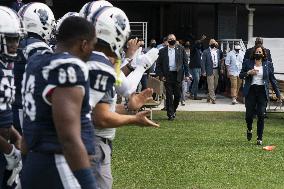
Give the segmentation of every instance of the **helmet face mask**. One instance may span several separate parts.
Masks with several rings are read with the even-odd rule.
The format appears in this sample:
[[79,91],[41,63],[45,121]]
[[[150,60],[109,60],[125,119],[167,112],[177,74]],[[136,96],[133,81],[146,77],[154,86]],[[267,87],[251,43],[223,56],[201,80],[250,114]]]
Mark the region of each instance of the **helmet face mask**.
[[27,30],[27,32],[31,32],[40,35],[43,39],[47,41],[50,40],[53,29],[54,31],[55,24],[55,20],[54,15],[50,8],[46,5],[42,3],[30,3],[25,5],[19,10],[19,14],[22,18],[24,24]]
[[114,7],[103,7],[98,10],[98,11],[93,13],[88,16],[88,20],[90,21],[94,24],[96,31],[96,36],[99,40],[98,41],[99,44],[100,40],[108,44],[112,51],[119,58],[121,57],[121,53],[125,44],[127,41],[129,37],[130,33],[130,28],[129,21],[126,15],[121,9]]
[[20,37],[24,36],[25,32],[22,21],[21,20],[18,16],[16,12],[11,9],[7,7],[0,6],[0,15],[1,19],[0,26],[0,48],[1,58],[5,58],[7,60],[11,59],[13,60],[17,55],[17,50],[19,43],[19,41]]

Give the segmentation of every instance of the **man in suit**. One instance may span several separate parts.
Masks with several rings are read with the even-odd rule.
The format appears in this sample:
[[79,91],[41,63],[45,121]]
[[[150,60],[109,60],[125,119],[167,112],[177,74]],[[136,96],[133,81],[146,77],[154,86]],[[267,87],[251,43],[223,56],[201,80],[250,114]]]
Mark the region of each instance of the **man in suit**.
[[[263,39],[261,37],[257,37],[255,41],[255,46],[246,50],[244,58],[244,60],[246,59],[250,59],[254,48],[255,47],[258,45],[263,45]],[[267,55],[267,60],[272,63],[272,61],[271,54],[269,49],[265,48],[265,51]]]
[[166,105],[168,120],[174,120],[181,96],[181,83],[184,78],[184,76],[187,81],[189,78],[188,57],[184,49],[181,45],[176,45],[176,38],[174,34],[168,34],[168,40],[169,46],[162,48],[159,52],[159,57],[157,61],[156,73],[164,83],[166,91]]
[[221,57],[221,53],[219,49],[216,47],[218,47],[218,43],[213,39],[211,39],[209,43],[209,48],[203,51],[202,59],[201,64],[202,75],[207,77],[208,91],[208,99],[207,101],[213,103],[211,104],[215,104],[216,102],[216,98],[215,91],[217,87],[218,83],[220,67]]

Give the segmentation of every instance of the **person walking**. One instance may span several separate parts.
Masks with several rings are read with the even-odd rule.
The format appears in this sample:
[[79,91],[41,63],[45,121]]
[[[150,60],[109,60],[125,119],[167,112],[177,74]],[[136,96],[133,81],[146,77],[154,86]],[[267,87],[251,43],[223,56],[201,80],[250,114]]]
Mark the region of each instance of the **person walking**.
[[219,49],[216,47],[218,47],[218,43],[214,40],[216,39],[211,39],[209,43],[209,48],[203,51],[202,59],[201,63],[202,75],[207,77],[208,91],[208,96],[207,101],[213,103],[211,104],[215,104],[216,102],[216,98],[215,91],[217,87],[218,83],[220,67],[221,57],[221,53]]
[[240,78],[246,80],[243,89],[243,94],[245,98],[246,116],[245,116],[247,127],[247,139],[249,142],[252,138],[252,129],[253,119],[256,106],[257,108],[257,145],[263,145],[264,116],[265,110],[269,95],[269,82],[271,82],[272,87],[275,92],[278,99],[281,103],[281,96],[277,82],[274,76],[274,69],[273,65],[267,59],[267,55],[264,47],[260,45],[256,45],[252,52],[253,52],[250,59],[247,59],[243,62],[242,69],[239,76]]
[[232,104],[234,105],[238,103],[237,100],[238,93],[241,85],[242,81],[239,77],[239,76],[242,66],[244,56],[244,52],[241,49],[241,47],[238,42],[234,46],[234,50],[230,51],[226,57],[225,62],[225,63],[227,67],[227,73],[229,79],[230,77],[231,86],[231,90]]
[[168,120],[174,120],[176,115],[176,110],[179,104],[181,96],[181,83],[185,75],[185,79],[188,81],[189,77],[188,58],[184,49],[181,45],[176,45],[176,38],[174,34],[168,34],[168,40],[169,46],[164,48],[159,51],[159,57],[157,61],[157,65],[156,70],[157,74],[160,78],[160,80],[165,81],[164,85],[166,90],[166,105]]

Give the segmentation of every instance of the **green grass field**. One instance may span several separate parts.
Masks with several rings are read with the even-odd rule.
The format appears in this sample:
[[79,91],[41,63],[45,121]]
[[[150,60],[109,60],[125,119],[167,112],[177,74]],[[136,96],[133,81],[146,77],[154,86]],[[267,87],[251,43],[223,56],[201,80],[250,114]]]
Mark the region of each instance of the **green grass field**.
[[174,122],[166,121],[166,112],[154,112],[155,121],[160,122],[161,128],[150,128],[126,127],[118,129],[116,138],[113,144],[113,153],[112,168],[114,180],[114,189],[157,189],[173,189],[177,188],[202,189],[236,188],[241,189],[279,189],[284,188],[284,114],[269,114],[269,119],[265,119],[265,127],[263,141],[265,145],[275,144],[276,148],[272,151],[264,151],[261,147],[256,145],[256,120],[254,125],[253,141],[247,142],[245,132],[246,130],[244,118],[244,113],[228,112],[178,112],[177,118]]

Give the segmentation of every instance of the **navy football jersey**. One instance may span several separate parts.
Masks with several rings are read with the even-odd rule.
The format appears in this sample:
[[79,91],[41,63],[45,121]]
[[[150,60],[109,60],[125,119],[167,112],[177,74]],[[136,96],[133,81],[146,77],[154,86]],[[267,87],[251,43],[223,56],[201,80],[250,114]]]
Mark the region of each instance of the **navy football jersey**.
[[[32,56],[28,61],[22,84],[23,104],[24,119],[23,126],[23,131],[29,150],[37,151],[39,152],[46,153],[62,152],[62,150],[58,140],[52,116],[52,104],[48,101],[48,97],[52,94],[53,89],[57,87],[73,87],[77,86],[83,88],[85,95],[82,103],[81,114],[81,137],[89,154],[94,154],[94,149],[93,145],[94,137],[93,127],[91,121],[89,99],[89,91],[88,68],[86,64],[77,58],[67,53],[59,53],[55,54],[47,53],[43,53]],[[66,125],[66,129],[68,129],[68,125]]]
[[13,123],[13,116],[11,107],[14,100],[15,92],[14,80],[13,71],[12,71],[14,63],[12,62],[3,62],[0,58],[0,128],[6,128],[10,127]]
[[114,85],[116,78],[116,74],[113,65],[107,57],[103,53],[95,51],[93,51],[91,57],[90,57],[88,62],[87,62],[89,70],[90,86],[90,103],[93,108],[96,104],[101,101],[104,96],[105,96],[107,92],[111,94],[110,96],[114,97]]
[[36,53],[38,53],[46,50],[51,51],[53,50],[42,40],[41,41],[39,36],[33,35],[30,34],[27,38],[22,39],[19,44],[19,52],[18,50],[19,61],[16,62],[14,68],[14,73],[16,90],[15,97],[15,101],[13,105],[15,108],[19,108],[22,109],[22,101],[21,88],[22,88],[21,84],[25,70],[26,62],[27,64],[27,59]]

